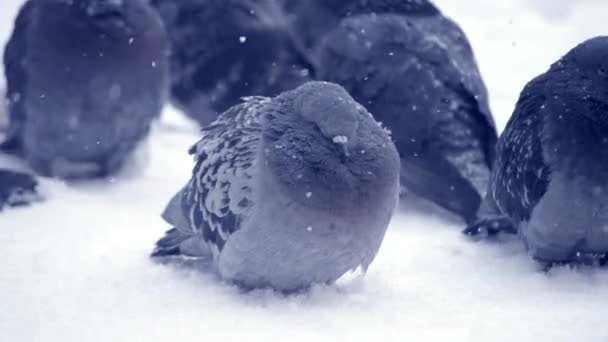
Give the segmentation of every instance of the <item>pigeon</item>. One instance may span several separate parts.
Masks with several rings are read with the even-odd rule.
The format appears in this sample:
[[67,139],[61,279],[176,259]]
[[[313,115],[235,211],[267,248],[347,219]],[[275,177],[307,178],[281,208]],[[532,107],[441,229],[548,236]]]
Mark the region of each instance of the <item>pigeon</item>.
[[268,96],[275,96],[283,91],[290,90],[312,79],[312,65],[298,47],[289,26],[285,22],[281,7],[273,0],[152,0],[152,4],[158,9],[166,25],[172,44],[173,50],[171,62],[172,74],[172,100],[176,106],[203,126],[215,120],[218,115],[239,102],[241,97],[253,94]]
[[[316,70],[318,78],[341,85],[391,131],[401,158],[401,184],[405,194],[435,204],[469,223],[474,221],[488,182],[498,135],[488,102],[488,95],[466,36],[455,23],[443,16],[436,8],[426,1],[359,1],[368,7],[355,7],[334,29],[327,33],[317,49]],[[370,7],[374,3],[380,7]]]
[[430,2],[426,0],[311,0],[307,1],[293,0],[278,0],[281,4],[287,20],[293,28],[292,30],[299,33],[296,37],[303,48],[309,53],[313,53],[322,41],[322,37],[339,25],[340,21],[347,17],[360,14],[385,13],[398,13],[412,18],[416,17],[422,19],[438,19],[450,21],[440,15],[439,10]]
[[497,157],[492,173],[488,192],[476,223],[472,224],[465,232],[470,235],[484,236],[504,232],[518,234],[524,242],[533,258],[545,263],[559,263],[576,261],[587,256],[606,254],[608,250],[608,188],[606,184],[608,177],[608,37],[596,37],[579,44],[551,66],[548,71],[529,82],[522,91],[513,114],[499,140],[497,147]]
[[10,115],[7,140],[2,145],[3,149],[23,156],[37,173],[46,176],[69,179],[81,179],[107,176],[120,168],[129,154],[148,133],[153,120],[158,117],[168,95],[169,79],[169,42],[162,23],[157,13],[143,0],[28,0],[21,9],[15,22],[15,28],[5,50],[4,59]]
[[41,197],[37,190],[38,183],[36,179],[29,174],[17,171],[5,169],[0,169],[0,211],[7,207],[24,206],[41,199]]
[[157,244],[152,257],[190,256],[211,258],[221,278],[248,289],[267,288],[288,292],[305,289],[314,284],[332,283],[349,271],[359,269],[366,271],[379,249],[399,196],[399,157],[387,131],[339,85],[315,81],[273,97],[248,97],[218,117],[215,122],[203,129],[203,137],[190,151],[196,161],[191,180],[170,202],[162,217],[174,227]]

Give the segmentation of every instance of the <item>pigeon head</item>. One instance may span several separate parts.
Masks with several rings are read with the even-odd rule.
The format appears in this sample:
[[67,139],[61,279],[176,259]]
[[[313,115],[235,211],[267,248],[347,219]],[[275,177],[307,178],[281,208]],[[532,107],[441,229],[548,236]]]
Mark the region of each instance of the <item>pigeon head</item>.
[[90,17],[96,18],[109,17],[121,17],[125,14],[126,0],[42,0],[43,2],[59,4],[70,7],[71,8]]
[[137,7],[143,4],[142,0],[40,0],[48,5],[41,15],[45,16],[49,20],[57,21],[56,26],[63,29],[70,28],[76,31],[93,32],[97,34],[106,34],[117,37],[121,37],[125,35],[132,35],[136,32],[133,26],[134,16],[128,14],[133,10],[133,6]]
[[324,82],[309,82],[291,91],[286,92],[274,98],[265,110],[263,141],[266,172],[275,175],[280,188],[284,189],[298,201],[316,209],[351,213],[363,203],[372,206],[379,200],[375,195],[382,192],[377,189],[392,189],[397,183],[399,167],[399,157],[387,131],[383,129],[367,110],[355,101],[340,85]]
[[608,36],[602,36],[590,39],[578,45],[567,54],[557,63],[552,68],[563,76],[559,78],[561,84],[565,84],[567,91],[577,95],[578,101],[584,100],[588,110],[576,112],[581,112],[595,122],[608,127]]
[[334,143],[342,146],[346,154],[348,154],[348,146],[352,146],[355,141],[355,136],[358,124],[357,117],[359,114],[359,106],[347,92],[341,87],[333,83],[321,82],[310,82],[294,90],[294,101],[295,111],[307,121],[315,124],[322,134],[326,138]]
[[582,43],[569,52],[564,59],[574,62],[584,70],[598,75],[603,77],[608,75],[608,36],[603,36],[590,39]]
[[45,38],[53,47],[69,56],[86,56],[95,55],[107,57],[113,55],[132,56],[127,59],[132,59],[134,53],[138,53],[149,60],[150,51],[156,51],[161,46],[168,53],[166,33],[157,13],[147,4],[146,0],[39,0],[41,5],[36,13],[36,28],[45,32]]
[[[417,36],[409,32],[417,29],[413,27],[409,27],[410,23],[399,16],[393,15],[384,15],[380,16],[372,14],[354,16],[346,19],[323,39],[321,53],[321,72],[331,75],[336,75],[337,71],[348,70],[347,74],[367,72],[371,69],[381,69],[384,64],[393,65],[396,58],[408,49],[416,46],[419,42],[413,39]],[[375,63],[369,63],[372,59]],[[329,75],[321,75],[325,78]],[[328,67],[326,63],[332,64]]]
[[562,59],[561,63],[576,69],[587,79],[603,84],[608,85],[608,36],[604,37],[598,37],[590,39],[582,43],[573,49]]
[[423,35],[414,27],[409,27],[409,22],[396,15],[360,15],[348,18],[325,37],[322,43],[318,59],[321,66],[317,71],[320,77],[328,81],[339,83],[369,110],[374,114],[375,118],[389,127],[412,127],[415,116],[405,116],[402,112],[415,105],[419,107],[430,106],[431,99],[424,93],[425,89],[420,87],[411,70],[423,62],[413,58],[420,46],[428,47],[424,55],[438,64],[450,63],[442,49],[432,47],[437,42],[423,41]]

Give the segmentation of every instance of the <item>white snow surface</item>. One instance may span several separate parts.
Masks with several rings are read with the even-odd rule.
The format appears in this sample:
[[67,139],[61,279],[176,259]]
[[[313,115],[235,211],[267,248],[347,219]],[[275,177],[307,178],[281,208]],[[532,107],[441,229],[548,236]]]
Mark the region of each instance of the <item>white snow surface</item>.
[[[402,210],[395,216],[378,257],[365,277],[354,276],[331,286],[319,286],[304,294],[285,296],[268,290],[245,293],[219,280],[212,273],[156,264],[147,257],[155,242],[169,227],[158,217],[170,196],[187,181],[193,165],[185,150],[198,139],[197,129],[171,108],[127,170],[110,180],[68,184],[44,179],[42,186],[47,202],[23,209],[5,211],[0,214],[0,341],[373,341],[608,341],[608,328],[604,322],[608,312],[608,274],[607,270],[558,268],[543,274],[517,241],[471,243],[460,234],[462,225],[443,218]],[[437,4],[463,27],[473,44],[489,90],[498,127],[503,128],[524,84],[580,41],[605,32],[606,0],[557,1],[541,0],[488,1],[484,0],[437,0]],[[1,0],[0,5],[0,45],[8,38],[20,0]],[[19,161],[0,156],[0,165],[23,168]]]

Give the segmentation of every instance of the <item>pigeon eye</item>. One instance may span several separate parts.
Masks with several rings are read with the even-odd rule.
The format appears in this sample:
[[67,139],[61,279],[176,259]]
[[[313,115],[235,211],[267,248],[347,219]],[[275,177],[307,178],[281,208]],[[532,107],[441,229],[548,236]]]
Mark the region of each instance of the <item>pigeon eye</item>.
[[603,77],[608,77],[608,70],[606,68],[602,67],[598,69],[598,74]]

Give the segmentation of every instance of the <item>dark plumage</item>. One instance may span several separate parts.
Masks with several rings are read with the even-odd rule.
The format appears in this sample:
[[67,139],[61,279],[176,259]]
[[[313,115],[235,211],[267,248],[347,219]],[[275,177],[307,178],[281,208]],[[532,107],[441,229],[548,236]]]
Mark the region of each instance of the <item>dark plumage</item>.
[[31,175],[16,171],[4,169],[0,169],[0,211],[6,207],[11,207],[27,205],[33,201],[38,200],[40,197],[37,191],[38,182]]
[[405,15],[409,17],[432,18],[440,15],[439,11],[429,0],[310,0],[306,1],[294,0],[276,0],[281,3],[287,15],[287,19],[294,28],[302,44],[310,53],[317,49],[325,34],[337,27],[341,20],[348,17],[363,14],[384,14],[389,13]]
[[152,0],[163,18],[173,45],[172,64],[172,98],[176,105],[191,117],[203,125],[209,124],[221,113],[239,102],[241,97],[252,95],[274,96],[285,90],[290,90],[310,79],[310,65],[293,40],[289,26],[285,23],[282,11],[275,0]]
[[6,47],[4,58],[10,110],[9,141],[4,144],[5,149],[18,150],[38,173],[55,177],[76,178],[103,176],[116,170],[139,141],[147,135],[152,120],[158,116],[165,100],[168,87],[168,41],[159,16],[142,0],[29,0],[22,8],[15,23],[14,31]]
[[429,200],[470,222],[474,219],[486,187],[493,158],[497,134],[489,107],[487,93],[476,64],[472,50],[464,34],[456,24],[442,15],[433,5],[426,1],[357,1],[351,6],[347,16],[325,36],[320,45],[313,49],[318,56],[316,72],[321,79],[341,84],[382,123],[391,131],[402,160],[401,184],[407,191]]
[[162,217],[174,226],[157,244],[153,257],[177,255],[212,256],[217,270],[222,277],[249,288],[266,287],[287,291],[300,289],[315,283],[333,282],[348,271],[360,267],[367,269],[377,253],[398,198],[399,178],[399,160],[397,152],[388,134],[363,107],[356,103],[344,89],[334,84],[322,82],[311,82],[273,98],[253,97],[223,113],[216,121],[205,129],[203,139],[190,150],[197,158],[191,181],[172,200]]
[[487,232],[491,234],[500,231],[518,232],[528,247],[532,256],[542,261],[553,262],[573,261],[583,255],[608,252],[608,190],[606,183],[608,176],[608,37],[597,37],[584,42],[573,49],[558,61],[545,73],[532,80],[523,90],[514,112],[497,145],[497,157],[484,207],[478,222],[470,227],[466,232],[473,235]]

